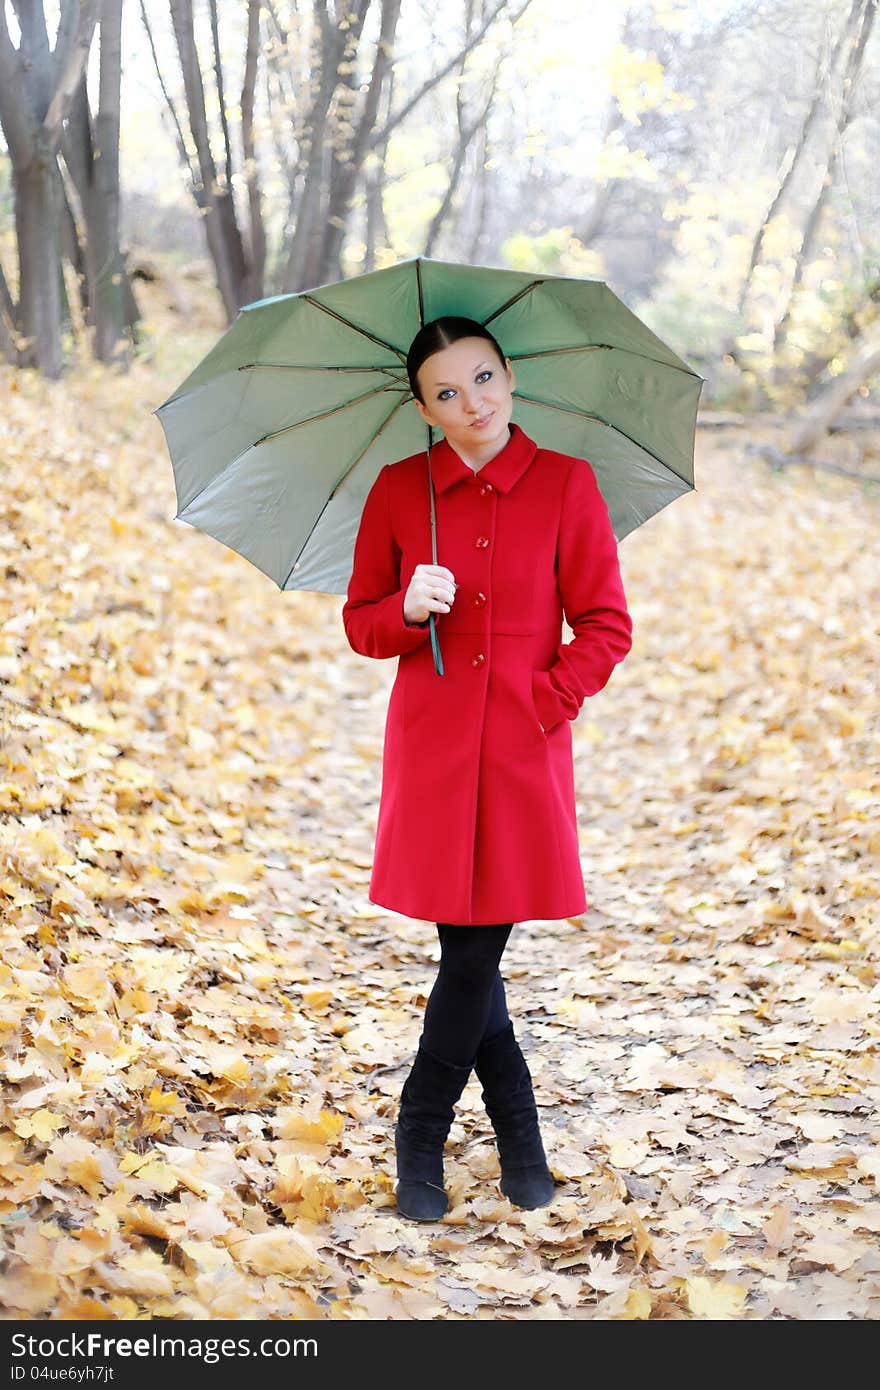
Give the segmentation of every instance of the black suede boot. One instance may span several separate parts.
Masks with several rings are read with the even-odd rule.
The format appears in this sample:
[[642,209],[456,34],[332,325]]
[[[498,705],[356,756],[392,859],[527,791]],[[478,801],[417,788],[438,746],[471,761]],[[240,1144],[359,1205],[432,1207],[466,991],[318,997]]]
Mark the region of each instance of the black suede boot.
[[483,1087],[483,1099],[496,1135],[501,1165],[501,1190],[515,1206],[530,1210],[548,1205],[554,1194],[554,1181],[547,1165],[540,1132],[530,1073],[513,1031],[513,1024],[509,1023],[501,1032],[479,1046],[473,1066]]
[[446,1062],[425,1049],[420,1041],[413,1067],[403,1087],[395,1135],[397,1167],[397,1207],[401,1214],[413,1220],[438,1221],[448,1209],[448,1201],[443,1186],[443,1149],[453,1118],[455,1105],[467,1084],[472,1068]]

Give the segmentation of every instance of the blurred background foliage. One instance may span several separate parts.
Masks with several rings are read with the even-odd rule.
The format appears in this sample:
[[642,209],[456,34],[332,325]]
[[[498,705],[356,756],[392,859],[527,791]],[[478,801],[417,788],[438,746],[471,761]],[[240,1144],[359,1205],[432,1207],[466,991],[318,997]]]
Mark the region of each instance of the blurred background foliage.
[[[58,377],[84,352],[123,369],[134,356],[162,351],[138,283],[160,284],[186,335],[210,339],[247,303],[421,255],[602,279],[707,378],[702,408],[791,411],[830,393],[866,409],[880,354],[880,189],[872,173],[880,157],[878,43],[875,0],[641,0],[586,7],[574,0],[390,0],[170,0],[42,0],[0,6],[0,347],[8,361]],[[192,308],[209,285],[217,312],[200,323]]]

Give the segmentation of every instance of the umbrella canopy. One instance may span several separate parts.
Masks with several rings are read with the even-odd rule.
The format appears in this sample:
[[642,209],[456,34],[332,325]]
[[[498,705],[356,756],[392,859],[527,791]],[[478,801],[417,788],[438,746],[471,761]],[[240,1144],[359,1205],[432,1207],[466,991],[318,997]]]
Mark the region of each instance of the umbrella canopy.
[[280,295],[247,305],[199,365],[157,410],[173,463],[179,518],[211,535],[249,560],[282,588],[345,594],[350,579],[356,535],[365,499],[382,466],[430,447],[432,436],[412,403],[405,365],[408,346],[422,324],[444,315],[463,315],[486,324],[514,365],[517,381],[512,419],[542,447],[589,460],[605,500],[618,541],[693,486],[694,423],[703,379],[642,323],[603,282],[470,266],[417,258],[384,269],[301,293]]

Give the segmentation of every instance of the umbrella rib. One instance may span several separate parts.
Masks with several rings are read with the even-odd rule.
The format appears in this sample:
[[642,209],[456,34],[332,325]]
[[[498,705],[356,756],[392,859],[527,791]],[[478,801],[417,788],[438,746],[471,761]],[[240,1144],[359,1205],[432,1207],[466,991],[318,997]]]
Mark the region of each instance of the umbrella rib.
[[490,323],[494,319],[498,317],[520,300],[545,282],[542,278],[530,283],[504,303],[486,318],[482,321],[484,326]]
[[361,452],[338,478],[328,496],[327,503],[333,498],[341,485],[373,445],[385,431],[394,415],[407,400],[403,399],[396,403],[377,429]]
[[509,354],[511,360],[524,360],[554,355],[558,355],[575,352],[587,352],[612,349],[613,345],[602,343],[597,344],[581,344],[549,349],[537,350],[533,352],[513,353]]
[[583,419],[593,420],[612,430],[627,440],[652,458],[671,474],[692,487],[691,481],[680,474],[667,462],[656,454],[644,444],[630,435],[623,429],[596,415],[583,411],[556,405],[528,396],[523,396],[516,390],[513,395],[518,399],[534,404],[553,411],[571,414]]
[[[383,392],[393,389],[383,382],[383,384],[344,403],[277,431],[269,433],[254,441],[228,462],[220,472],[206,482],[186,504],[185,510],[192,506],[194,502],[241,458],[248,450],[293,429],[326,418]],[[175,520],[181,516],[179,511]]]
[[347,401],[275,431],[271,431],[254,441],[252,447],[274,439],[283,434],[329,417],[371,398],[376,395],[388,391],[408,392],[408,388],[401,384],[397,386],[392,386],[387,383],[382,384]]
[[424,307],[423,290],[421,274],[421,264],[418,257],[415,264],[418,301],[419,324],[420,328],[424,325]]
[[400,400],[392,408],[379,427],[371,436],[365,447],[345,470],[336,481],[331,489],[325,502],[318,513],[293,562],[281,588],[285,589],[326,508],[344,481],[386,429],[394,415],[404,402]]
[[515,398],[555,411],[575,415],[581,418],[590,419],[614,429],[603,418],[589,412],[563,406],[548,402],[523,394],[518,389],[513,392]]
[[398,380],[402,379],[395,375],[399,369],[381,365],[316,365],[273,362],[253,362],[240,364],[237,370],[244,371],[264,369],[318,372],[347,372],[356,373],[379,372]]
[[309,293],[303,293],[299,297],[306,302],[337,320],[347,327],[367,338],[378,345],[394,353],[401,361],[405,362],[405,355],[395,346],[353,323],[342,315],[315,299]]
[[[631,349],[622,349],[614,344],[594,344],[574,345],[567,347],[539,350],[529,353],[513,353],[509,354],[511,360],[521,361],[549,356],[580,352],[588,352],[600,350],[617,350],[627,352]],[[632,353],[640,359],[656,363],[699,379],[698,374],[685,367],[656,358],[644,353]]]

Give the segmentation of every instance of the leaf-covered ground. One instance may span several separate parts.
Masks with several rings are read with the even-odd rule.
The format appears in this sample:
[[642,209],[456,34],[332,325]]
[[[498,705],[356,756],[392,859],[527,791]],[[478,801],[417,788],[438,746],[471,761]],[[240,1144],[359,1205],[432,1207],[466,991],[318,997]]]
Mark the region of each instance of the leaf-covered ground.
[[0,450],[0,604],[0,1024],[5,1073],[0,1121],[0,1300],[8,1318],[874,1318],[880,1315],[880,981],[880,750],[878,744],[880,545],[878,488],[800,467],[777,474],[748,454],[742,431],[700,432],[697,488],[620,546],[635,631],[633,653],[574,724],[582,860],[590,909],[581,919],[517,924],[504,960],[509,1002],[532,1069],[558,1197],[548,1210],[520,1213],[499,1194],[495,1150],[475,1079],[467,1087],[447,1148],[448,1219],[419,1227],[395,1215],[392,1124],[438,957],[434,927],[373,908],[367,897],[385,708],[395,666],[354,656],[343,637],[340,597],[282,594],[248,563],[174,518],[174,487],[155,408],[191,363],[112,379],[86,367],[59,384],[4,372]]

